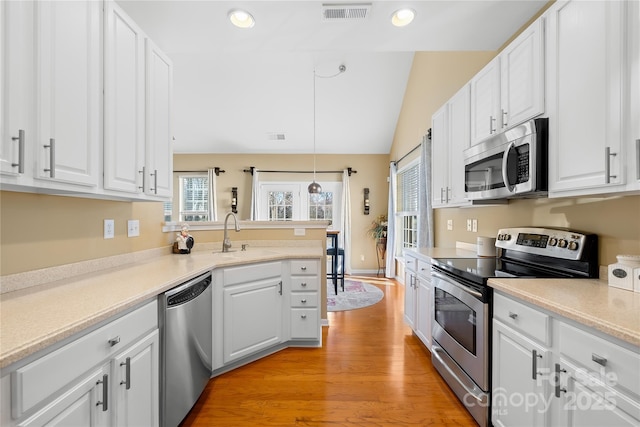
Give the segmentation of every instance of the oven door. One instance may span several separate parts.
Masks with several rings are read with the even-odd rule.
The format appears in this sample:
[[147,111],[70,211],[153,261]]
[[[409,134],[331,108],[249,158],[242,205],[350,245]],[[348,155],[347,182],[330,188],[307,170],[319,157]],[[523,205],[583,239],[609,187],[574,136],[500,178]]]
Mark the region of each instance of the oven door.
[[434,299],[433,338],[438,344],[482,390],[489,391],[489,344],[490,333],[489,288],[482,292],[465,284],[463,279],[455,279],[434,269],[432,276],[432,283],[434,290]]

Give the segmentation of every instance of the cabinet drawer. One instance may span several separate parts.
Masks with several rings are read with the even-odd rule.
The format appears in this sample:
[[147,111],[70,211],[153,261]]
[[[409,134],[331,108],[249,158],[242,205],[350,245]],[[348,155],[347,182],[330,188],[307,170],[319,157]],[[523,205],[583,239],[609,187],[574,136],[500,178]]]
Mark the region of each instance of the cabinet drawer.
[[550,345],[550,335],[549,331],[550,325],[550,317],[542,312],[496,293],[494,295],[494,317],[506,324],[547,345]]
[[319,289],[318,285],[319,281],[317,276],[312,277],[308,276],[302,277],[291,277],[291,291],[314,291]]
[[291,275],[315,275],[319,274],[319,262],[315,260],[292,260],[290,266],[291,264]]
[[320,338],[319,317],[318,309],[300,309],[296,308],[291,310],[291,339],[311,339],[316,340]]
[[[111,322],[104,326],[13,372],[11,384],[12,408],[12,414],[15,419],[58,391],[73,380],[124,348],[149,331],[158,328],[158,314],[157,301],[155,300],[148,304]],[[119,340],[114,345],[110,344],[110,340]]]
[[318,307],[318,297],[317,293],[313,292],[314,293],[291,293],[291,307]]
[[405,269],[411,271],[416,272],[417,264],[417,259],[412,257],[406,256],[405,259]]
[[423,279],[425,279],[430,282],[431,276],[431,262],[429,262],[422,260],[417,260],[417,264],[416,271],[419,276]]
[[[573,360],[586,369],[586,373],[594,375],[598,378],[606,381],[614,387],[621,386],[632,392],[636,395],[640,395],[640,354],[631,351],[616,344],[564,323],[559,323],[559,349],[561,354]],[[599,363],[594,360],[599,360]]]
[[245,265],[234,267],[228,267],[223,270],[223,282],[225,287],[237,284],[278,277],[282,275],[282,266],[281,262],[273,262],[269,263],[262,263]]

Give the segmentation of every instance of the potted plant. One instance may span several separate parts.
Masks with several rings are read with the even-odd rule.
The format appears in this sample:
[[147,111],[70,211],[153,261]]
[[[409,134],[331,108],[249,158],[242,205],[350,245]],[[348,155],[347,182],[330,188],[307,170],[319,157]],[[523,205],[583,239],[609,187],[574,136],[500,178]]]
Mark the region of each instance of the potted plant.
[[386,213],[381,215],[378,215],[372,223],[370,228],[368,230],[368,234],[373,238],[379,243],[383,242],[386,244],[388,222]]

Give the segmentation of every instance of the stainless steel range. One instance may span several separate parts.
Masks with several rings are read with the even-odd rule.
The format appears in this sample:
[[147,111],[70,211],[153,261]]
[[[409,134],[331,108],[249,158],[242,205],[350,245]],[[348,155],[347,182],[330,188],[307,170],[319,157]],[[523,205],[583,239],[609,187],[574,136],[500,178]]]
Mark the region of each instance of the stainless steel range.
[[486,285],[490,277],[579,278],[598,278],[598,240],[596,235],[562,229],[521,227],[500,229],[496,238],[498,258],[474,258],[432,259],[432,282],[434,293],[432,363],[481,427],[490,425],[491,385],[491,345],[492,289]]

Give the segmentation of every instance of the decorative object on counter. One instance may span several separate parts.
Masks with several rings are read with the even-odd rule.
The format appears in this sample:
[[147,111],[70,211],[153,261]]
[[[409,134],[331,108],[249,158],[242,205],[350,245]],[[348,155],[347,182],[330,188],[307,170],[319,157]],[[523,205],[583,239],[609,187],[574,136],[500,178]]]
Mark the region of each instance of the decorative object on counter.
[[237,214],[237,206],[238,188],[236,187],[232,187],[232,188],[231,209],[234,214]]
[[376,217],[368,231],[369,235],[376,240],[376,250],[378,265],[377,277],[381,272],[384,277],[386,266],[386,258],[387,236],[388,219],[386,214],[381,214]]
[[364,188],[364,215],[369,215],[370,211],[370,209],[369,188]]
[[495,244],[497,238],[493,237],[477,236],[477,255],[480,257],[496,257],[496,249]]
[[608,266],[608,282],[609,286],[615,287],[636,292],[640,292],[640,255],[617,255],[618,262]]
[[173,253],[180,254],[190,254],[191,250],[194,245],[194,241],[193,237],[189,233],[189,229],[187,225],[181,227],[181,232],[177,236],[173,246]]
[[361,281],[345,280],[345,284],[344,291],[336,295],[332,281],[327,281],[327,311],[331,312],[353,310],[371,306],[382,300],[384,296],[384,292],[380,289],[372,284],[366,283]]

